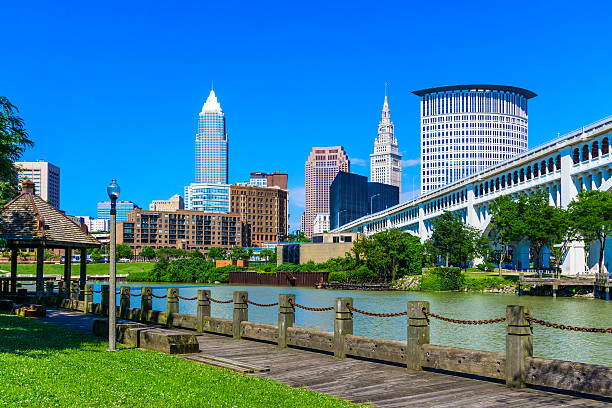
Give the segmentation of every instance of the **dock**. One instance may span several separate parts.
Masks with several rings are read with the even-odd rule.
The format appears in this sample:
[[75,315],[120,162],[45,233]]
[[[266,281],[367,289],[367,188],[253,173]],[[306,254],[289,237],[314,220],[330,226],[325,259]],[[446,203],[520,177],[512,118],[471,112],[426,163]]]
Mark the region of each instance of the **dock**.
[[518,284],[519,297],[525,295],[525,286],[529,287],[529,294],[540,295],[549,295],[553,297],[557,297],[558,293],[564,289],[570,287],[583,289],[594,294],[594,297],[609,301],[610,299],[610,289],[612,286],[612,280],[608,274],[597,274],[593,276],[577,277],[573,278],[569,277],[553,277],[549,278],[539,277],[526,277],[520,273]]

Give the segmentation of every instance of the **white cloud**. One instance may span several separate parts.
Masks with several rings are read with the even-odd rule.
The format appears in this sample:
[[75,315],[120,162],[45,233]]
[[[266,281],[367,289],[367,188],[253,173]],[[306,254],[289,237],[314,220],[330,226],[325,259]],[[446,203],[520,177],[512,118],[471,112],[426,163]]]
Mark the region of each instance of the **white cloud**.
[[402,164],[401,162],[403,168],[407,167],[411,167],[420,165],[420,159],[408,159],[406,160],[402,160]]
[[361,166],[365,166],[369,164],[369,163],[367,160],[359,158],[353,157],[349,157],[349,159],[352,165]]

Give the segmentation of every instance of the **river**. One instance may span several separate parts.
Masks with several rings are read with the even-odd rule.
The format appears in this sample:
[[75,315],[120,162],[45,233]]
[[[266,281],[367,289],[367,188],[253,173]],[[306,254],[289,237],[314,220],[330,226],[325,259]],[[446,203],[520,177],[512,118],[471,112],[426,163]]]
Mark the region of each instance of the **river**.
[[[352,297],[356,308],[379,313],[400,312],[406,310],[406,302],[413,300],[429,301],[431,313],[466,320],[480,320],[504,317],[506,305],[528,305],[532,307],[534,317],[557,323],[585,327],[612,328],[612,302],[589,298],[560,298],[496,294],[462,293],[449,292],[441,293],[387,291],[350,291],[264,286],[146,284],[130,284],[133,293],[140,293],[141,286],[152,286],[154,295],[165,295],[167,287],[178,287],[180,296],[195,297],[198,289],[209,289],[213,298],[223,300],[231,299],[233,291],[240,290],[249,291],[249,300],[259,303],[277,303],[279,293],[296,294],[296,303],[313,307],[323,307],[332,306],[335,297]],[[612,366],[612,333],[585,333],[562,330],[535,325],[533,334],[534,356]],[[505,324],[501,323],[477,326],[456,324],[431,319],[430,343],[434,344],[505,353]],[[399,340],[406,340],[406,316],[383,318],[365,316],[354,312],[354,335]],[[333,332],[334,312],[312,312],[297,308],[295,326]],[[261,308],[249,304],[249,320],[262,323],[277,324],[277,307]],[[211,304],[212,317],[232,318],[232,304]],[[179,300],[180,313],[196,314],[196,301]],[[153,298],[153,310],[166,311],[166,300]],[[140,297],[131,297],[131,307],[140,308]],[[94,301],[99,302],[99,294],[95,294]],[[99,285],[95,285],[95,290],[99,290]]]

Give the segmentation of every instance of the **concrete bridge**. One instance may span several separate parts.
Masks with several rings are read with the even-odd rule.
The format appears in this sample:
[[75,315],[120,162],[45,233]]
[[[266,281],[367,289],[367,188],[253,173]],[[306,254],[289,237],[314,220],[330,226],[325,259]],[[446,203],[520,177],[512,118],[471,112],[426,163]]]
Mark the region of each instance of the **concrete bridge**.
[[[612,116],[583,127],[496,165],[434,191],[374,214],[366,216],[346,224],[332,232],[357,231],[369,235],[392,228],[397,228],[420,237],[422,242],[431,236],[433,220],[447,210],[460,216],[465,223],[486,232],[490,229],[490,218],[489,205],[496,197],[507,195],[531,194],[539,190],[547,191],[550,204],[565,209],[581,190],[595,190],[610,191],[612,187],[612,156],[610,150],[610,139],[612,135]],[[560,264],[564,274],[579,274],[588,271],[597,273],[599,246],[597,242],[590,243],[589,259],[585,261],[585,248],[583,242],[572,242]],[[529,243],[523,240],[512,245],[516,268],[529,269]],[[604,265],[605,271],[612,258],[612,246],[609,242],[606,246]],[[549,266],[550,248],[544,248],[540,265],[545,268]]]

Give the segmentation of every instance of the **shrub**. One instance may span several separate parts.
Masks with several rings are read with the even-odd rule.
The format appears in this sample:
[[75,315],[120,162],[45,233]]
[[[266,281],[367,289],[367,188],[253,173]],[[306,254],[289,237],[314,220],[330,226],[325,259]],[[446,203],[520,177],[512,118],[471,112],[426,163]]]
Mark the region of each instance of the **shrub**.
[[423,290],[441,291],[450,290],[458,290],[464,285],[465,279],[464,275],[458,267],[437,267],[431,269],[424,273],[421,280],[420,289]]
[[485,263],[484,263],[476,265],[477,268],[482,271],[495,271],[496,267],[498,266],[493,263],[489,262]]
[[348,278],[348,274],[347,271],[331,271],[328,276],[328,281],[331,282],[347,282]]
[[464,287],[470,290],[477,291],[481,291],[485,289],[497,289],[502,288],[505,286],[511,286],[515,284],[510,280],[496,276],[488,276],[483,278],[466,278],[464,282]]

